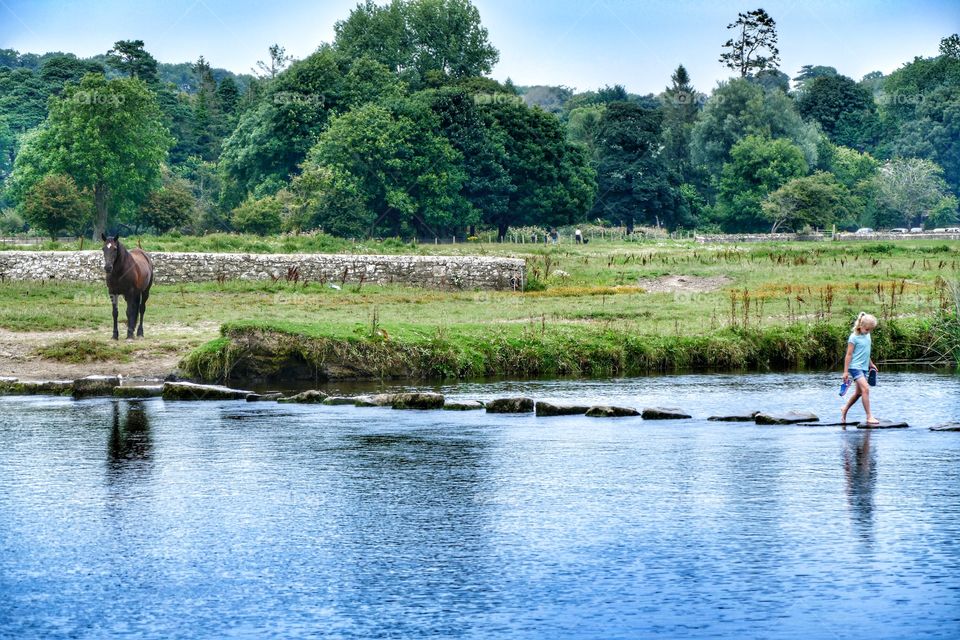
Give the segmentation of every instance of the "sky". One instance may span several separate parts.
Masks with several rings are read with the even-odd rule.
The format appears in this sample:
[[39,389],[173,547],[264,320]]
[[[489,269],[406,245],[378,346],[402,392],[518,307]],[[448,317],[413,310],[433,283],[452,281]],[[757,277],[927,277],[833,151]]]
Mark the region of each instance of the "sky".
[[[619,83],[635,94],[662,92],[677,65],[684,64],[698,89],[707,92],[732,73],[717,60],[728,37],[727,24],[735,20],[738,12],[762,7],[776,20],[783,71],[793,78],[803,64],[832,66],[857,80],[870,71],[890,72],[917,56],[936,56],[940,38],[960,31],[960,0],[752,0],[748,2],[706,0],[473,0],[501,57],[491,76],[502,81],[509,77],[518,85],[563,85],[582,91]],[[117,39],[140,39],[160,62],[188,62],[203,55],[213,66],[248,74],[257,61],[266,59],[268,46],[277,42],[296,58],[306,57],[322,43],[333,41],[333,23],[348,16],[359,0],[162,0],[0,0],[0,47],[26,52],[65,51],[83,57],[106,52]]]

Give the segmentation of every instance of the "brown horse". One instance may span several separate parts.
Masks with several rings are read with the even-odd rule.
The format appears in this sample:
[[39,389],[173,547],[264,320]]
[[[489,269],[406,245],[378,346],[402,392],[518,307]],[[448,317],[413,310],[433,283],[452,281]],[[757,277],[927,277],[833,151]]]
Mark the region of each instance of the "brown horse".
[[118,339],[118,298],[122,295],[126,302],[127,328],[127,339],[134,338],[134,329],[137,325],[137,317],[139,312],[139,326],[136,331],[136,336],[143,337],[143,318],[147,301],[153,281],[153,263],[149,256],[139,248],[128,250],[120,242],[119,236],[107,236],[100,234],[103,241],[104,267],[106,274],[106,282],[112,303],[113,317],[113,339]]

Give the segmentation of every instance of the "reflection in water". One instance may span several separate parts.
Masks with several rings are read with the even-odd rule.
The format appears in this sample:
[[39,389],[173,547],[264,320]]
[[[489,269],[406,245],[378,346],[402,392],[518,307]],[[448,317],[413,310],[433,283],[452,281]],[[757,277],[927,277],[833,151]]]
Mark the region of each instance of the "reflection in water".
[[876,483],[876,449],[871,444],[871,430],[863,430],[844,434],[843,458],[847,499],[854,521],[859,527],[863,536],[868,538],[872,537],[874,510],[874,494]]
[[[153,447],[148,416],[143,403],[139,401],[131,401],[126,403],[114,402],[112,410],[112,428],[108,445],[108,474],[111,480],[118,480],[129,471],[137,470],[141,471],[148,470],[152,463]],[[126,404],[126,411],[121,420],[121,404]]]

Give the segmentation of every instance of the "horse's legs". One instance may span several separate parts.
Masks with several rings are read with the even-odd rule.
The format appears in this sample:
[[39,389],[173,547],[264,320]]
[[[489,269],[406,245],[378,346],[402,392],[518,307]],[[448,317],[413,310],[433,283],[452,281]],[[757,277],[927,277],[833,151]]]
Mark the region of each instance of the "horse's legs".
[[132,294],[127,296],[126,295],[127,311],[127,339],[133,339],[139,306],[140,294]]
[[118,295],[110,294],[111,304],[112,302],[113,326],[113,332],[112,337],[115,341],[119,338],[118,329]]
[[145,311],[146,303],[149,296],[149,288],[141,293],[140,297],[139,312],[139,326],[137,330],[137,337],[143,337],[143,318]]

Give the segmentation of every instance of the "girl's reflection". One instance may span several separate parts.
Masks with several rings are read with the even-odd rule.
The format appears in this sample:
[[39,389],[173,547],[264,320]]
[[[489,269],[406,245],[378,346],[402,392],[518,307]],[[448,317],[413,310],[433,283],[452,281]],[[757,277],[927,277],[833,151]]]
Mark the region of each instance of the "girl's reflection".
[[866,537],[872,533],[874,502],[874,492],[876,481],[876,449],[871,443],[871,430],[861,430],[844,434],[844,442],[843,457],[847,497],[854,523],[862,529],[862,534]]

